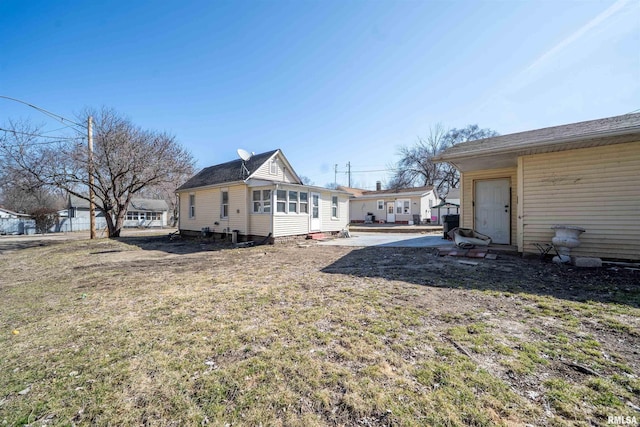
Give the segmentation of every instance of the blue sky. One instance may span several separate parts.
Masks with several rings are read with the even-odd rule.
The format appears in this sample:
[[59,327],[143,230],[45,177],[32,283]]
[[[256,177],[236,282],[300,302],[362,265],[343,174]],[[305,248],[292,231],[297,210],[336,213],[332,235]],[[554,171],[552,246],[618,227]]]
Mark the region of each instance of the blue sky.
[[[0,95],[21,99],[70,118],[86,106],[109,106],[126,115],[142,127],[170,132],[197,157],[199,168],[235,159],[237,147],[258,153],[280,147],[298,172],[320,186],[334,181],[334,163],[344,173],[348,161],[353,166],[352,185],[373,188],[376,180],[387,181],[390,176],[383,170],[396,161],[398,146],[412,144],[438,122],[447,128],[476,123],[503,134],[627,113],[640,109],[640,0],[600,1],[192,1],[79,1],[1,0],[0,5]],[[61,125],[18,103],[0,99],[0,124],[8,118],[28,117],[52,130]],[[338,173],[338,183],[346,184],[346,174]]]

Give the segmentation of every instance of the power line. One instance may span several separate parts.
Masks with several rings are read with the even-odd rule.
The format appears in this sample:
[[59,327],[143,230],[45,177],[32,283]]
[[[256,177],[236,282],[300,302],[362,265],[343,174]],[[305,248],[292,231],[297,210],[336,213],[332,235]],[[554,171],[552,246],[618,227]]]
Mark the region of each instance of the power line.
[[6,96],[0,95],[0,98],[10,100],[21,103],[37,110],[52,118],[56,119],[62,123],[68,122],[80,127],[85,128],[85,124],[80,124],[72,120],[59,115],[42,108],[21,100],[14,98]]
[[34,137],[52,139],[69,140],[76,139],[84,139],[84,137],[72,137],[52,136],[44,135],[18,131],[1,128],[0,127],[0,131],[3,131],[7,133],[19,134],[22,135]]
[[85,139],[82,137],[63,137],[49,136],[36,134],[32,134],[24,132],[9,130],[1,128],[0,127],[0,131],[7,133],[10,133],[15,135],[18,134],[33,137],[44,138],[51,139],[48,141],[32,141],[24,145],[45,145],[58,143],[68,141],[77,141]]
[[55,132],[66,129],[72,127],[72,125],[68,125],[61,128],[45,131],[41,132],[44,133],[50,133]]

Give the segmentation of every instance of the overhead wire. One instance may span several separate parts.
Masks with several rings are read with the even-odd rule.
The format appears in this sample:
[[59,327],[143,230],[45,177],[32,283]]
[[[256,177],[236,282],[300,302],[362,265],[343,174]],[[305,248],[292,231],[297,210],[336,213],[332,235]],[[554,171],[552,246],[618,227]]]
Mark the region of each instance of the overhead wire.
[[71,137],[51,136],[18,131],[1,128],[0,127],[0,131],[3,132],[16,135],[22,135],[30,137],[38,138],[42,138],[49,139],[48,141],[30,141],[24,145],[42,145],[53,144],[68,141],[70,142],[84,140],[84,137]]
[[0,98],[10,100],[21,103],[37,110],[48,116],[57,120],[64,124],[67,123],[71,123],[78,126],[85,128],[85,125],[76,122],[72,120],[59,115],[42,108],[21,100],[12,97],[0,95]]

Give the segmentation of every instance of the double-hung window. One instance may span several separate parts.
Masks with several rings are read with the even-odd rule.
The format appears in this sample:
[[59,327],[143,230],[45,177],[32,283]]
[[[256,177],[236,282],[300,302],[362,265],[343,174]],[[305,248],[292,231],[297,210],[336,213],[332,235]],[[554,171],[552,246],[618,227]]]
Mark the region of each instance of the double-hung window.
[[308,193],[302,192],[299,194],[300,200],[300,205],[299,212],[307,214],[308,212]]
[[410,214],[411,212],[410,204],[410,200],[397,200],[396,205],[396,214]]
[[196,199],[195,194],[190,194],[189,197],[189,218],[195,218]]
[[288,212],[291,213],[297,213],[298,211],[298,192],[296,191],[289,191],[288,194],[289,198],[288,205]]
[[331,206],[332,212],[332,218],[338,218],[338,196],[332,196],[332,202]]
[[252,194],[253,194],[253,213],[271,213],[271,190],[254,190]]
[[220,214],[221,218],[228,218],[229,204],[229,196],[228,191],[224,190],[221,193],[221,212]]
[[377,209],[380,210],[384,210],[384,200],[378,200],[377,203]]
[[287,194],[286,190],[277,190],[276,193],[276,212],[282,213],[286,213],[287,201]]

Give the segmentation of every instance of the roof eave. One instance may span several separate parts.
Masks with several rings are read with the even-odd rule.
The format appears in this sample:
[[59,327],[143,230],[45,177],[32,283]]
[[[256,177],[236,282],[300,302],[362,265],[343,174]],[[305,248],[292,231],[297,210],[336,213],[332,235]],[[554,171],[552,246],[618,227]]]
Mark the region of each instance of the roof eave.
[[616,137],[634,136],[640,138],[640,127],[633,127],[617,131],[595,132],[588,134],[548,140],[534,141],[518,145],[485,149],[473,149],[451,154],[444,153],[439,156],[434,157],[433,161],[453,163],[457,159],[467,158],[471,156],[486,156],[500,154],[516,154],[524,152],[530,152],[527,154],[537,154],[535,151],[572,143],[578,143],[555,151],[562,151],[570,149],[581,148],[576,146],[582,143],[587,147],[595,140],[601,139],[601,145],[606,145],[630,141],[617,141]]
[[175,190],[176,195],[177,194],[185,192],[192,192],[198,190],[214,188],[227,187],[232,185],[243,184],[247,182],[244,180],[235,180],[237,181],[232,181],[220,183],[212,184],[201,186],[185,188],[179,188]]
[[433,159],[436,161],[449,163],[461,172],[469,172],[479,170],[510,168],[516,167],[518,157],[527,155],[531,155],[608,145],[638,141],[640,140],[640,130],[636,129],[632,132],[628,129],[624,131],[592,134],[588,137],[570,137],[537,143],[523,144],[517,146],[487,150],[471,150],[464,152],[447,155],[446,153]]

